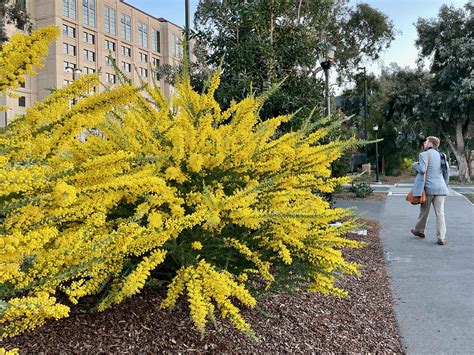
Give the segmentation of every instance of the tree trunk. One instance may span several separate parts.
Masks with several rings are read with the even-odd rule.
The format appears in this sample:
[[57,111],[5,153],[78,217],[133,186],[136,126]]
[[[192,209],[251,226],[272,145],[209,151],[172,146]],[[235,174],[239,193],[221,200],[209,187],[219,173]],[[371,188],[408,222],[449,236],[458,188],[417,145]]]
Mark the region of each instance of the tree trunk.
[[467,157],[470,157],[465,150],[465,144],[464,139],[465,135],[462,129],[466,126],[463,119],[458,119],[456,122],[456,127],[455,142],[447,135],[443,133],[444,138],[445,137],[455,156],[458,164],[459,174],[460,181],[464,183],[470,183],[470,159]]

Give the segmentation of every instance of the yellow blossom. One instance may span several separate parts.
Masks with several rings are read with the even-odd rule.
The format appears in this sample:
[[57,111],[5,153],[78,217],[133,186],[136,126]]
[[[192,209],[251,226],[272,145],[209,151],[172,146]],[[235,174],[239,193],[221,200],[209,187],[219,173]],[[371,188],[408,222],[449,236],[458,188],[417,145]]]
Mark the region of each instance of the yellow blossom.
[[202,247],[202,243],[198,241],[194,241],[191,245],[192,249],[197,250],[201,250],[203,246]]

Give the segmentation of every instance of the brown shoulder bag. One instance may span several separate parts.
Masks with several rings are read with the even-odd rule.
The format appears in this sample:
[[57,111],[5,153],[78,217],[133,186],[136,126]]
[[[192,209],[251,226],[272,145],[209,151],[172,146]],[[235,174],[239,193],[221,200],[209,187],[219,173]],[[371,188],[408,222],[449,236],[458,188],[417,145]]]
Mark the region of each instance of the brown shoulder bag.
[[[420,196],[413,196],[413,189],[407,194],[406,199],[406,201],[410,202],[413,205],[424,204],[426,201],[426,193],[424,189],[423,188],[422,195]],[[428,154],[427,161],[427,165],[424,177],[425,183],[426,181],[426,176],[428,172],[429,162],[429,152]]]

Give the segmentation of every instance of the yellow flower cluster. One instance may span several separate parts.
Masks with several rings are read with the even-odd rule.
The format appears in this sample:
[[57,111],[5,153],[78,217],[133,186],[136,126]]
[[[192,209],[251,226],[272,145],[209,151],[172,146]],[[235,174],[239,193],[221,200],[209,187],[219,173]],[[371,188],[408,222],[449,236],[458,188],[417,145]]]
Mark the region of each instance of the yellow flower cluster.
[[161,307],[166,308],[174,306],[178,298],[186,290],[189,301],[191,316],[198,330],[204,333],[207,317],[212,317],[215,310],[214,301],[224,318],[228,318],[238,329],[244,332],[251,333],[250,325],[242,318],[237,307],[232,303],[230,298],[234,297],[243,304],[253,307],[257,302],[246,289],[243,285],[235,281],[235,276],[225,271],[219,272],[211,265],[202,259],[196,266],[183,267],[178,271],[171,284],[169,285],[167,298],[162,301]]
[[9,336],[13,336],[27,329],[33,329],[44,324],[45,320],[49,318],[58,319],[68,316],[69,308],[66,306],[56,303],[56,299],[54,297],[50,297],[47,292],[39,292],[34,296],[16,298],[10,299],[8,307],[1,315],[0,320],[0,325],[2,325],[2,333]]
[[[169,267],[175,267],[163,307],[172,307],[181,295],[186,294],[194,323],[200,331],[204,332],[207,320],[214,318],[215,308],[244,332],[250,332],[250,327],[241,316],[234,300],[251,307],[256,302],[245,287],[246,281],[264,280],[268,287],[279,278],[278,271],[297,262],[307,264],[312,290],[337,295],[344,293],[334,286],[334,277],[342,273],[357,274],[357,267],[345,261],[339,249],[360,245],[341,236],[354,227],[350,218],[339,228],[329,227],[330,222],[350,215],[350,211],[333,208],[319,196],[348,180],[330,177],[330,165],[352,141],[320,142],[330,133],[328,129],[309,122],[302,130],[281,134],[277,129],[292,116],[283,116],[263,121],[257,116],[265,97],[249,97],[222,111],[213,96],[220,80],[218,71],[212,78],[207,92],[200,94],[192,89],[189,78],[184,76],[177,85],[177,92],[170,103],[158,89],[146,85],[144,95],[132,84],[124,84],[100,93],[88,94],[98,82],[96,75],[86,75],[27,110],[27,114],[18,118],[0,136],[0,289],[5,311],[0,311],[0,322],[7,323],[0,336],[8,336],[41,324],[47,318],[67,317],[69,303],[76,304],[82,297],[104,293],[99,309],[103,310],[140,291],[150,276],[169,273]],[[2,58],[13,55],[14,49],[8,44]],[[60,291],[69,298],[59,304],[56,297]],[[9,78],[2,88],[12,87]],[[69,105],[70,99],[79,100],[74,106]],[[167,272],[159,272],[164,262]],[[82,133],[86,141],[76,139]]]
[[20,33],[15,34],[11,37],[10,41],[2,45],[0,56],[0,95],[5,93],[9,89],[13,89],[17,88],[26,81],[26,76],[35,74],[35,69],[40,68],[42,62],[48,51],[48,44],[56,38],[60,32],[58,27],[54,26],[49,26],[33,32],[30,36],[26,36]]

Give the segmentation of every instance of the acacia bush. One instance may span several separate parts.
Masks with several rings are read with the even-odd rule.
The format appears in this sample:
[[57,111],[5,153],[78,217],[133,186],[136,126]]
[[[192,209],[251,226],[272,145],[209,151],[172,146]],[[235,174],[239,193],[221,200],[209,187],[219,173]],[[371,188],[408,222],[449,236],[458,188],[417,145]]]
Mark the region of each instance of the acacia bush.
[[[358,274],[357,265],[344,260],[340,248],[361,245],[342,236],[354,227],[349,211],[331,207],[320,196],[348,179],[330,177],[330,165],[353,140],[321,142],[333,127],[307,123],[299,131],[280,134],[277,127],[293,117],[289,115],[261,121],[258,114],[266,97],[248,97],[223,111],[213,97],[220,81],[217,71],[204,93],[194,92],[185,74],[176,85],[176,93],[169,102],[158,88],[145,85],[140,89],[126,80],[121,84],[98,93],[89,94],[99,81],[96,75],[85,75],[31,107],[0,135],[0,207],[2,216],[0,234],[0,310],[1,338],[44,324],[45,319],[67,317],[70,307],[86,296],[96,295],[96,310],[104,310],[139,292],[151,277],[167,283],[167,294],[160,306],[164,308],[173,307],[179,297],[187,297],[192,320],[199,331],[204,332],[207,321],[219,313],[242,331],[252,335],[250,326],[239,313],[239,307],[254,306],[257,301],[249,290],[262,284],[265,288],[291,273],[308,284],[308,290],[342,296],[346,293],[334,286],[334,280],[344,274]],[[340,228],[330,227],[329,222],[348,216]]]

